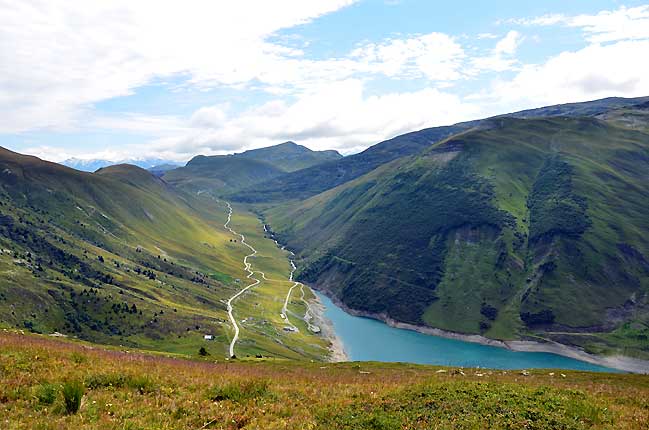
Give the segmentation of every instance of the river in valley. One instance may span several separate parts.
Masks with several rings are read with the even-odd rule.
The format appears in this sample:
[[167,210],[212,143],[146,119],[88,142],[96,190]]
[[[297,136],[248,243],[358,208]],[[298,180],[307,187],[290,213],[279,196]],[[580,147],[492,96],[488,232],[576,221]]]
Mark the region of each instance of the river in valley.
[[593,371],[615,371],[608,368],[550,353],[532,352],[517,352],[502,348],[424,334],[409,330],[391,327],[381,321],[350,315],[338,307],[327,297],[320,292],[316,292],[322,304],[326,307],[325,316],[332,322],[334,330],[344,345],[349,360],[358,361],[407,362],[423,364],[464,367],[475,367],[501,369],[529,369],[533,368],[566,369]]

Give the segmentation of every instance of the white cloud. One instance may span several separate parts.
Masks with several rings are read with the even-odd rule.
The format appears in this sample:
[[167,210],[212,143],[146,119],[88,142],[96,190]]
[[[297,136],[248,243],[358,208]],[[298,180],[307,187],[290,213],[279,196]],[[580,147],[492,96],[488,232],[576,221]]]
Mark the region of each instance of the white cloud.
[[60,162],[73,157],[73,154],[65,151],[63,151],[59,148],[46,145],[35,146],[29,147],[21,151],[21,153],[32,155],[46,160],[56,162]]
[[610,42],[624,40],[636,40],[649,38],[649,6],[641,6],[634,8],[628,8],[622,7],[615,11],[603,11],[595,15],[581,15],[570,18],[567,22],[568,26],[581,28],[588,36],[589,41],[596,43]]
[[[197,154],[220,154],[277,144],[288,140],[292,140],[316,150],[337,149],[346,154],[357,152],[383,139],[417,129],[456,122],[476,117],[482,114],[475,105],[465,103],[457,96],[431,88],[411,92],[391,93],[380,96],[370,96],[366,94],[365,83],[357,78],[317,85],[304,92],[293,103],[277,100],[258,106],[236,115],[229,115],[222,105],[198,109],[185,124],[181,124],[178,131],[142,145],[130,145],[96,153],[83,153],[83,158],[99,158],[117,160],[128,158],[136,154],[149,157],[185,160]],[[41,148],[32,148],[30,153],[58,160],[62,158],[51,151]]]
[[522,35],[518,31],[512,30],[508,32],[506,36],[499,41],[496,45],[494,52],[497,54],[513,55],[522,41]]
[[500,106],[506,106],[508,110],[561,103],[582,101],[614,96],[624,96],[629,97],[649,95],[649,57],[638,53],[649,52],[649,39],[641,41],[623,41],[607,45],[593,44],[573,52],[564,52],[551,58],[543,64],[526,66],[510,81],[496,81],[490,91],[482,94],[473,100],[490,100]]
[[601,11],[596,14],[585,14],[570,16],[559,14],[552,14],[531,18],[524,18],[507,20],[506,23],[533,26],[552,26],[561,24],[568,27],[579,28],[585,33],[587,40],[593,43],[601,43],[628,40],[637,40],[649,38],[649,5],[639,6],[640,7],[628,8],[622,5],[618,10],[608,11]]
[[389,77],[418,77],[422,76],[435,81],[450,81],[459,79],[462,75],[461,70],[462,62],[465,57],[464,49],[451,36],[441,33],[434,32],[429,34],[403,39],[392,39],[379,43],[369,43],[353,51],[350,56],[365,65],[365,70],[382,73]]
[[[509,80],[497,79],[489,89],[469,98],[490,110],[499,109],[503,112],[554,104],[591,100],[610,96],[635,97],[649,94],[649,57],[643,54],[649,52],[649,5],[633,8],[621,7],[617,10],[571,16],[560,14],[551,14],[538,17],[510,20],[506,23],[531,26],[553,26],[558,25],[581,29],[587,44],[583,49],[561,52],[540,63],[521,66],[514,77]],[[480,60],[488,63],[488,58],[475,60],[476,67],[481,68]],[[511,70],[511,64],[504,64],[503,70]],[[504,48],[516,45],[507,43]]]
[[[108,99],[132,94],[136,88],[155,80],[184,76],[188,85],[207,87],[225,85],[240,89],[255,86],[274,95],[300,97],[323,85],[364,76],[384,75],[392,79],[428,78],[441,88],[446,82],[460,79],[465,54],[460,44],[447,34],[433,33],[365,44],[343,58],[305,59],[301,50],[268,42],[268,38],[278,30],[295,26],[351,4],[355,0],[284,0],[277,2],[251,0],[229,3],[195,0],[180,3],[174,2],[111,0],[52,2],[44,0],[14,1],[0,0],[0,98],[0,133],[17,133],[38,129],[77,131],[95,127],[138,132],[159,128],[158,136],[169,137],[181,128],[177,118],[151,118],[147,115],[97,116],[92,105]],[[198,111],[189,122],[190,128],[214,115],[224,121],[227,117],[223,108],[207,107]]]
[[546,26],[559,24],[565,22],[566,16],[562,14],[548,14],[540,16],[531,18],[518,18],[510,19],[503,21],[499,22],[499,23],[523,25],[530,26]]
[[416,129],[460,121],[478,114],[475,107],[464,103],[456,96],[430,88],[408,93],[392,93],[381,96],[366,96],[363,81],[352,79],[320,85],[301,96],[293,103],[271,102],[245,112],[223,122],[217,117],[213,123],[206,123],[191,135],[169,140],[158,145],[171,152],[197,153],[196,149],[200,148],[202,153],[220,153],[234,149],[247,149],[275,144],[288,140],[294,140],[313,149],[338,149],[346,153],[358,151],[385,138]]
[[192,114],[190,120],[190,124],[196,127],[215,127],[223,125],[227,118],[227,112],[230,107],[226,104],[222,105],[214,106],[206,106],[199,109]]
[[131,133],[144,135],[178,133],[188,131],[189,127],[181,117],[166,115],[148,115],[137,113],[120,113],[115,115],[87,115],[83,120],[83,126],[85,130],[96,131],[112,131],[117,130]]
[[471,59],[471,64],[473,69],[470,73],[476,75],[483,71],[499,72],[512,70],[517,61],[514,56],[518,48],[524,39],[523,35],[517,31],[511,30],[505,36],[498,41],[493,49],[488,55],[475,57]]
[[300,55],[299,51],[265,42],[267,37],[278,30],[301,24],[350,4],[354,0],[285,0],[270,2],[259,0],[245,0],[234,2],[217,2],[205,0],[189,0],[181,2],[162,2],[154,0],[76,0],[61,2],[42,0],[20,1],[0,0],[0,132],[18,132],[29,129],[52,127],[73,127],[78,116],[94,102],[125,95],[156,77],[164,77],[182,73],[188,74],[194,83],[240,84],[264,77],[285,58]]

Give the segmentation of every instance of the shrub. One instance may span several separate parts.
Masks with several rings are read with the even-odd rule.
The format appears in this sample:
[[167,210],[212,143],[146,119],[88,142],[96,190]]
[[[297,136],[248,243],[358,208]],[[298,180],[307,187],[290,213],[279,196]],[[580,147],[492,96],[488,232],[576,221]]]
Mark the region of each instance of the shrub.
[[65,410],[67,414],[72,414],[77,413],[81,406],[81,402],[85,391],[83,384],[78,381],[68,381],[63,384],[61,391],[63,397]]
[[212,387],[209,392],[209,398],[216,402],[227,400],[240,403],[252,399],[254,399],[266,396],[270,394],[269,387],[269,382],[265,380],[260,380],[254,379],[241,382],[232,382],[225,385]]

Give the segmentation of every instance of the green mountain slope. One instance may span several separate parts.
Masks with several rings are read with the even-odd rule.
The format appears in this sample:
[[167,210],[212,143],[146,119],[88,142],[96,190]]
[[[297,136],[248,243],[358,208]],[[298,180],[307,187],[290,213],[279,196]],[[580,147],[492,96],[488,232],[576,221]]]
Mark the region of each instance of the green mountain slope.
[[[425,148],[450,136],[482,125],[488,119],[465,122],[450,126],[436,127],[402,135],[377,144],[360,153],[335,161],[279,176],[263,183],[232,192],[230,197],[235,200],[246,202],[279,202],[288,200],[305,199],[345,183],[363,175],[386,163],[401,157],[415,154]],[[627,98],[612,97],[604,99],[586,102],[565,104],[532,109],[500,116],[498,117],[533,118],[555,116],[595,116],[616,109],[635,106],[649,101],[649,97],[627,99]]]
[[502,117],[484,121],[480,127],[454,136],[409,157],[400,158],[354,180],[305,201],[268,210],[267,219],[278,237],[302,257],[300,278],[328,291],[346,306],[373,316],[502,339],[537,336],[585,346],[595,352],[617,350],[632,355],[649,356],[649,193],[649,135],[589,117],[525,119]]
[[[178,190],[145,170],[131,165],[118,165],[101,169],[95,173],[85,173],[0,148],[0,327],[20,328],[43,333],[58,332],[99,343],[115,344],[194,354],[201,347],[207,347],[220,357],[225,356],[232,334],[225,301],[242,288],[240,280],[246,277],[242,262],[249,249],[236,241],[231,233],[223,228],[227,215],[226,205],[207,198],[203,199]],[[325,342],[306,331],[289,337],[282,334],[281,325],[266,317],[265,329],[284,337],[280,343],[271,335],[260,335],[253,323],[242,329],[238,353],[272,355],[291,358],[321,358],[327,353],[312,346]],[[290,268],[285,255],[268,239],[264,240],[262,227],[256,218],[238,208],[231,224],[246,235],[259,250],[259,261],[274,268],[266,272],[275,279],[287,279]],[[255,294],[253,304],[238,301],[236,311],[256,318],[271,313],[279,320],[281,303],[267,310],[253,307],[261,302],[281,301],[292,283],[287,281],[266,285]],[[203,334],[213,334],[214,340],[207,346]]]
[[343,158],[341,154],[334,150],[314,151],[290,141],[278,145],[246,151],[242,153],[233,155],[236,157],[261,161],[269,163],[285,172],[291,172],[307,168],[325,162]]
[[313,151],[290,141],[282,144],[264,148],[247,151],[242,153],[222,156],[198,156],[189,161],[186,166],[163,173],[164,180],[171,184],[194,192],[207,191],[222,193],[241,188],[265,181],[283,174],[341,158],[340,154],[335,151]]

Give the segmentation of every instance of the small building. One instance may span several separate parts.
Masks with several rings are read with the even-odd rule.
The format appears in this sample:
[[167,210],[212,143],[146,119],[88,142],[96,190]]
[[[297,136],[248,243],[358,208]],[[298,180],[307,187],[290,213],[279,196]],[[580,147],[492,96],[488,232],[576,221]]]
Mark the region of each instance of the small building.
[[210,334],[206,334],[205,336],[204,334],[204,340],[208,341],[212,341],[214,338],[214,336]]

